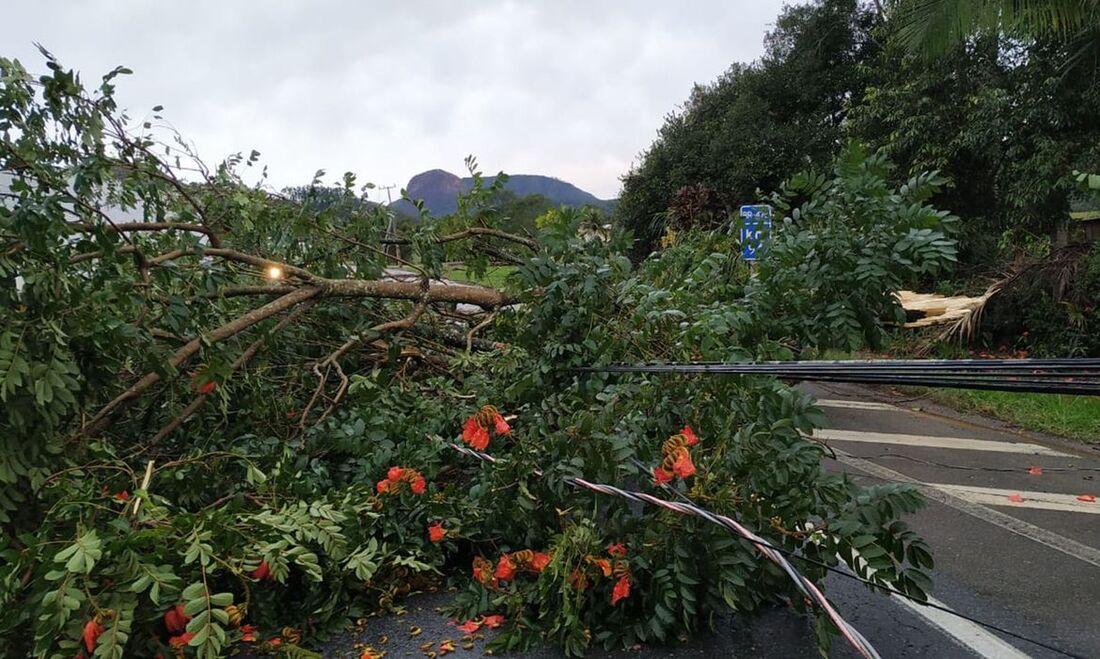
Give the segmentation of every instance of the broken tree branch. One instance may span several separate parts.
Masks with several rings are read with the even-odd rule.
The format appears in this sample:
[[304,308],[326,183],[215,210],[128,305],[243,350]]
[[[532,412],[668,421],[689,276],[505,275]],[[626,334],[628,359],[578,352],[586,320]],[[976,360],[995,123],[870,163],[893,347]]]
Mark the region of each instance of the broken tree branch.
[[[270,337],[279,332],[306,312],[318,302],[317,298],[308,300],[291,311],[272,328],[268,333],[257,339],[244,350],[230,366],[230,372],[236,372],[245,367]],[[163,426],[150,440],[146,446],[146,449],[156,444],[173,433],[206,402],[210,394],[199,394],[173,420]]]
[[[185,363],[198,352],[203,343],[213,344],[235,335],[247,329],[256,323],[293,307],[321,293],[319,288],[305,286],[251,311],[209,332],[203,336],[192,340],[177,350],[166,362],[169,367],[176,368]],[[84,427],[82,434],[92,434],[103,430],[110,425],[114,413],[158,382],[162,378],[156,371],[148,373],[130,387],[104,406]]]

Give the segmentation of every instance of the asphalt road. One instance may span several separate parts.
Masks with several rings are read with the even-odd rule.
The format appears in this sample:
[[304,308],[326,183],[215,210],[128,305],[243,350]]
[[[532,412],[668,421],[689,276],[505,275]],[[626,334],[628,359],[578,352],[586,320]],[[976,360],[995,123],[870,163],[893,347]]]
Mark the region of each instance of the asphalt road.
[[[840,613],[867,637],[884,658],[1017,658],[1100,657],[1100,502],[1079,501],[1078,496],[1091,494],[1100,499],[1100,450],[1075,442],[1017,432],[996,422],[954,413],[921,400],[898,399],[884,392],[849,385],[807,386],[819,399],[830,421],[820,437],[837,452],[838,460],[826,460],[826,469],[847,471],[868,483],[892,481],[914,482],[930,499],[927,507],[907,521],[930,542],[936,558],[934,599],[946,607],[1069,653],[1065,654],[996,632],[946,613],[934,611],[871,592],[855,581],[831,575],[825,589]],[[643,659],[682,657],[798,658],[818,656],[809,622],[786,610],[778,609],[749,624],[731,618],[714,635],[672,647],[646,647],[612,653],[592,652],[590,656],[636,657]],[[371,619],[323,649],[326,656],[358,656],[364,645],[386,652],[386,657],[424,657],[446,639],[456,640],[454,657],[483,656],[484,639],[477,639],[469,650],[462,647],[462,635],[435,610],[447,597],[438,592],[410,598],[406,615]],[[858,656],[838,639],[830,656],[845,659]],[[547,647],[537,652],[511,655],[531,659],[561,656]],[[412,626],[423,631],[411,637]]]

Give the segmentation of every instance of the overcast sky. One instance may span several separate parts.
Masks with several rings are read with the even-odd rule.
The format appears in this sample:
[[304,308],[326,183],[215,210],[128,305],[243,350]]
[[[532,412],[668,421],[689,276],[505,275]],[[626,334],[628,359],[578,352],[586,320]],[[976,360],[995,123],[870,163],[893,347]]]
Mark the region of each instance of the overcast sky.
[[236,151],[260,150],[274,187],[308,182],[317,169],[326,169],[331,180],[350,169],[363,181],[403,186],[414,173],[438,167],[462,175],[464,156],[475,154],[484,171],[551,175],[571,182],[603,198],[618,196],[621,176],[652,139],[664,116],[685,100],[694,81],[711,81],[735,61],[752,61],[762,53],[762,40],[782,6],[782,0],[698,0],[693,2],[596,0],[385,2],[345,1],[80,1],[5,2],[0,23],[0,55],[19,58],[32,72],[44,70],[33,43],[38,41],[90,83],[120,63],[135,71],[119,83],[119,99],[133,117],[143,118],[155,104],[165,105],[163,116],[192,141],[208,164]]

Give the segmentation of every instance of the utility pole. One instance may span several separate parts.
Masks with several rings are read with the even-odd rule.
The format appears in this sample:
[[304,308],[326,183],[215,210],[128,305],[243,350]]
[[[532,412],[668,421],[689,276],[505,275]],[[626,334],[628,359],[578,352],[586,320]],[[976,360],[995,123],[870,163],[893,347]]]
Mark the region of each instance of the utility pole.
[[[384,186],[378,186],[378,189],[385,190],[387,198],[387,226],[384,233],[384,239],[391,240],[396,237],[395,226],[395,217],[393,212],[388,208],[392,203],[392,196],[391,191],[398,186],[392,184]],[[387,243],[383,245],[383,252],[397,263],[396,259],[401,258],[401,252],[398,245]]]

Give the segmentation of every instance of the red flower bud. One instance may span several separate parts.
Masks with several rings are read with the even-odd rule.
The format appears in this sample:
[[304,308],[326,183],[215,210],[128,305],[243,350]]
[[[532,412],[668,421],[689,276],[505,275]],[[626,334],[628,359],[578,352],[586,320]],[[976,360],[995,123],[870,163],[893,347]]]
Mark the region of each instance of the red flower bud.
[[497,579],[511,580],[514,579],[515,573],[515,569],[507,553],[500,558],[495,570],[494,575]]
[[183,633],[186,629],[188,621],[191,620],[191,616],[186,615],[182,604],[177,604],[164,613],[164,617],[165,627],[170,634],[175,635]]
[[619,601],[629,596],[630,594],[630,582],[628,576],[622,576],[616,583],[613,589],[611,604],[614,606]]
[[437,543],[442,541],[446,534],[446,530],[443,528],[442,524],[438,522],[428,527],[429,537],[430,541]]
[[654,467],[653,472],[656,485],[659,485],[670,482],[673,478],[673,474],[658,466],[659,467]]
[[693,431],[689,424],[685,426],[679,433],[684,436],[686,440],[685,443],[688,446],[692,446],[698,444],[700,440],[698,438]]
[[94,653],[99,636],[103,633],[104,629],[95,619],[87,621],[83,629],[83,639],[85,647],[89,653]]
[[266,580],[270,580],[272,576],[270,568],[266,561],[262,561],[257,568],[251,572],[251,576],[255,579],[261,581]]
[[536,552],[530,562],[530,567],[534,572],[538,573],[544,570],[546,566],[550,563],[552,557],[548,554],[540,552]]

